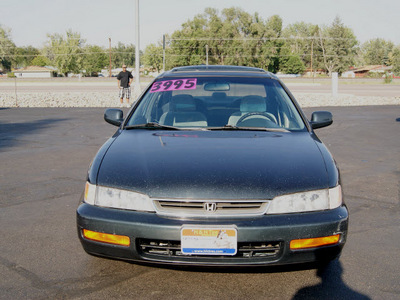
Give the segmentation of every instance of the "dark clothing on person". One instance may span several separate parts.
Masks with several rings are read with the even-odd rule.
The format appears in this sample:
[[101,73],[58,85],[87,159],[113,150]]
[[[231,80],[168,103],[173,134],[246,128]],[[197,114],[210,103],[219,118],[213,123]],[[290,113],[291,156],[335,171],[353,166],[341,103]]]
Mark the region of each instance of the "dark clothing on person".
[[124,71],[122,71],[118,74],[117,79],[120,80],[120,87],[123,88],[128,88],[129,86],[129,79],[134,77],[133,76],[132,73],[128,71],[122,72]]

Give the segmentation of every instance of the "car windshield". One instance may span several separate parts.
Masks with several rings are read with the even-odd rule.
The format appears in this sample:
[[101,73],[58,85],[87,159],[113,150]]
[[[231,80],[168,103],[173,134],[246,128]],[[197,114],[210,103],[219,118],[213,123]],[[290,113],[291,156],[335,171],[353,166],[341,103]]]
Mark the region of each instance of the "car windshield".
[[186,77],[180,78],[162,78],[154,82],[145,94],[126,124],[126,128],[166,128],[201,130],[235,129],[254,130],[286,130],[295,131],[304,130],[305,126],[299,113],[278,80],[267,78],[227,77]]

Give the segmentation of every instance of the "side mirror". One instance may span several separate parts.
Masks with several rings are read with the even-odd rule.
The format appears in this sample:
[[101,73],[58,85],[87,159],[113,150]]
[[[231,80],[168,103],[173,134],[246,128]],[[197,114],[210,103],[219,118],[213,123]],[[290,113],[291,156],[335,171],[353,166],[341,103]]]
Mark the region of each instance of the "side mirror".
[[123,114],[122,110],[118,109],[107,109],[104,114],[104,120],[109,123],[116,126],[120,126],[122,124],[123,120]]
[[331,113],[327,111],[317,111],[312,113],[311,120],[310,124],[313,129],[316,129],[328,126],[332,124],[333,122],[333,118]]

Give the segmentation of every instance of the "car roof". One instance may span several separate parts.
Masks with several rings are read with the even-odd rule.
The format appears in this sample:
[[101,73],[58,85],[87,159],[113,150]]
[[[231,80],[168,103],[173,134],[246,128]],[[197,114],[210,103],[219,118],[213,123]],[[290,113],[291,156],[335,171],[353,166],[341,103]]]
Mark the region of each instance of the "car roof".
[[241,66],[214,65],[197,65],[193,66],[177,67],[163,73],[156,78],[175,77],[184,75],[187,76],[223,76],[230,77],[234,76],[245,77],[262,77],[266,78],[279,79],[275,75],[260,68]]

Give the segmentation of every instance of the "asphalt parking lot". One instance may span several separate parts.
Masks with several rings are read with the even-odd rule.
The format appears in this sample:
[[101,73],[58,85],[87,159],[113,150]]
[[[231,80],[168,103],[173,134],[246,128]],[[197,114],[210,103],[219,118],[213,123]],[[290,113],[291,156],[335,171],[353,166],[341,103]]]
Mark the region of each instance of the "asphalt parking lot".
[[117,128],[103,122],[104,109],[92,108],[0,108],[0,299],[250,299],[400,299],[399,271],[400,261],[400,106],[372,106],[368,107],[339,107],[311,109],[305,109],[308,116],[315,110],[330,110],[334,116],[334,125],[317,130],[317,134],[333,153],[341,170],[345,199],[350,211],[350,223],[348,239],[340,260],[334,262],[323,272],[307,268],[251,269],[216,269],[170,268],[141,265],[89,256],[83,251],[76,234],[75,213],[84,185],[87,167],[98,149]]

